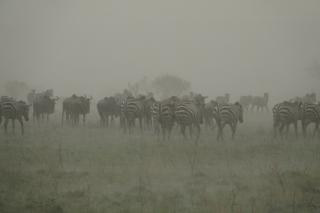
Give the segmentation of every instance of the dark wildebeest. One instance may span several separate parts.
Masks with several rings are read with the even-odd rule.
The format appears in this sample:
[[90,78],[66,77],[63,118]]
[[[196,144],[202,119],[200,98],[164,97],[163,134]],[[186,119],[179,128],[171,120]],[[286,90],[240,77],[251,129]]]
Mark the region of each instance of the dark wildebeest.
[[101,125],[104,126],[108,127],[109,123],[109,116],[112,122],[114,118],[118,116],[120,112],[119,111],[119,106],[116,101],[115,97],[105,97],[104,99],[100,100],[97,104],[97,110],[99,114],[101,122]]

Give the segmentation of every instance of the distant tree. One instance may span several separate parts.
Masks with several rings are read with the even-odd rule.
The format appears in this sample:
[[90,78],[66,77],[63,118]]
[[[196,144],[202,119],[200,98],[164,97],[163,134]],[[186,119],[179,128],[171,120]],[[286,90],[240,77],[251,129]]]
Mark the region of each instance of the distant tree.
[[22,99],[26,97],[26,95],[29,91],[29,87],[28,86],[25,82],[19,81],[9,81],[5,83],[5,94],[13,97],[19,99],[17,98],[22,98]]
[[129,91],[130,91],[136,96],[140,94],[146,94],[150,92],[151,90],[150,82],[148,78],[144,76],[143,78],[134,83],[128,83],[128,87]]
[[155,92],[159,94],[161,98],[166,98],[172,96],[179,96],[183,93],[191,89],[191,83],[187,81],[176,76],[172,75],[164,74],[166,75],[162,75],[155,78],[152,83],[152,87],[154,88]]

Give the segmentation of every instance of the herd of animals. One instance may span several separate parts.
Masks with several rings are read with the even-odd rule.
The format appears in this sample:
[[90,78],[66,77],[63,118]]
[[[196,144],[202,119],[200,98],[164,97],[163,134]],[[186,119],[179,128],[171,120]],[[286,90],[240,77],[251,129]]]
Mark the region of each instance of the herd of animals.
[[[244,122],[243,116],[245,111],[253,110],[258,111],[268,111],[269,94],[267,92],[262,96],[242,96],[236,103],[230,103],[230,95],[226,94],[218,97],[214,100],[206,101],[207,97],[200,94],[191,93],[182,97],[173,96],[163,100],[156,100],[152,94],[133,96],[130,91],[124,89],[124,92],[115,94],[114,96],[106,97],[98,101],[96,106],[100,117],[101,125],[107,127],[115,118],[119,118],[120,127],[125,132],[130,134],[134,131],[136,120],[138,120],[140,131],[151,129],[159,137],[162,132],[163,139],[169,139],[174,125],[178,125],[183,136],[186,138],[186,130],[188,127],[190,136],[198,140],[200,135],[201,126],[212,128],[214,125],[218,127],[217,136],[217,140],[224,140],[223,130],[226,125],[230,126],[233,139],[236,132],[238,123]],[[272,108],[274,136],[277,137],[279,133],[281,137],[288,136],[289,125],[293,124],[297,136],[298,121],[301,121],[303,135],[306,136],[308,124],[314,123],[315,127],[313,131],[313,136],[319,135],[320,113],[320,102],[317,102],[315,93],[307,94],[303,97],[297,97],[277,104]],[[27,96],[27,103],[23,101],[18,101],[11,97],[5,96],[1,96],[0,103],[0,124],[4,119],[4,129],[6,134],[9,120],[12,120],[13,132],[15,127],[15,119],[20,123],[22,135],[24,132],[23,117],[27,122],[29,119],[29,109],[32,105],[33,117],[34,121],[48,120],[50,114],[54,113],[56,103],[59,98],[53,96],[53,90],[50,89],[40,93],[36,93],[34,89]],[[79,125],[81,117],[85,124],[86,116],[90,111],[90,105],[92,97],[73,95],[62,100],[62,115],[61,122],[63,126],[65,122],[70,125],[75,126]],[[195,129],[195,137],[192,135]],[[285,128],[285,134],[282,133]]]

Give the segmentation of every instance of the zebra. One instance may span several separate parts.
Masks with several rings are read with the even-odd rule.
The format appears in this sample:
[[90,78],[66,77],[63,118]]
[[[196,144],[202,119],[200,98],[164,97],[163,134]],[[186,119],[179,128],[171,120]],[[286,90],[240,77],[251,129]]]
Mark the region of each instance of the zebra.
[[230,94],[228,93],[226,93],[225,96],[220,96],[216,97],[216,102],[219,104],[228,104],[230,100]]
[[297,138],[298,136],[298,121],[301,120],[302,112],[302,103],[300,102],[293,102],[285,101],[283,102],[275,105],[272,110],[273,112],[273,120],[274,138],[278,137],[277,136],[278,130],[282,139],[283,137],[282,132],[284,127],[286,127],[286,136],[287,138],[290,124],[294,124],[295,134]]
[[162,101],[158,103],[158,105],[156,109],[159,111],[155,112],[155,118],[156,116],[158,120],[159,130],[157,131],[160,131],[160,127],[161,127],[162,135],[163,135],[163,139],[164,141],[167,135],[167,139],[169,140],[171,135],[172,129],[174,125],[175,119],[175,109],[179,100],[179,98],[175,96],[173,96],[169,98]]
[[203,96],[199,94],[195,95],[193,100],[183,100],[177,103],[177,104],[174,111],[174,115],[175,121],[180,125],[182,136],[183,134],[184,139],[186,139],[185,131],[186,127],[189,127],[190,136],[192,137],[193,133],[192,125],[193,126],[197,128],[196,143],[200,137],[200,133],[201,129],[199,125],[203,123],[203,116],[206,96]]
[[214,129],[214,119],[216,115],[215,113],[215,109],[218,104],[216,101],[212,100],[211,101],[205,104],[204,111],[204,118],[205,126],[208,128]]
[[40,116],[41,117],[43,121],[43,119],[46,114],[47,122],[49,119],[49,115],[53,113],[54,113],[55,104],[58,99],[59,99],[58,97],[54,98],[50,98],[49,96],[45,95],[39,95],[35,97],[33,101],[33,118],[36,118],[39,123]]
[[62,122],[62,126],[63,124],[64,118],[64,114],[66,114],[66,120],[70,120],[73,125],[75,125],[79,124],[79,116],[82,115],[83,117],[83,123],[85,123],[86,119],[86,113],[87,115],[90,111],[90,102],[92,98],[92,97],[89,98],[85,96],[76,96],[75,94],[70,97],[65,99],[63,102]]
[[152,125],[155,136],[156,134],[159,138],[160,130],[160,119],[159,121],[160,115],[160,102],[156,101],[155,101],[151,107],[152,119]]
[[0,117],[4,117],[4,125],[5,133],[7,133],[7,126],[10,118],[12,120],[12,124],[13,132],[15,131],[15,120],[18,120],[20,124],[21,128],[21,133],[23,136],[24,132],[23,117],[27,122],[29,119],[29,105],[28,105],[23,101],[1,101],[0,105],[1,111],[1,116]]
[[269,93],[263,93],[265,94],[261,97],[262,96],[258,96],[252,97],[251,106],[251,110],[253,111],[255,107],[257,110],[258,111],[263,111],[265,108],[268,113],[269,111],[268,105],[269,97]]
[[307,132],[306,134],[307,126],[311,123],[315,123],[315,129],[314,127],[313,137],[315,136],[317,131],[318,131],[320,122],[320,104],[304,103],[302,106],[302,117],[301,115],[302,121],[302,128],[304,137],[306,137]]
[[136,118],[138,118],[141,132],[142,132],[143,128],[143,121],[145,109],[144,100],[145,102],[145,96],[141,96],[137,98],[132,97],[128,97],[125,99],[121,105],[121,116],[123,117],[124,121],[123,127],[125,132],[126,132],[128,127],[130,135],[133,131],[133,129],[135,122]]
[[241,96],[239,100],[239,102],[242,106],[245,111],[248,111],[249,110],[249,106],[251,105],[253,97],[250,95],[246,96]]
[[223,131],[224,127],[228,124],[230,126],[232,133],[232,138],[233,140],[235,135],[238,122],[241,123],[245,122],[244,121],[243,116],[243,110],[242,105],[238,102],[237,102],[233,104],[219,104],[215,109],[216,117],[216,121],[218,125],[218,129],[217,140],[224,140]]
[[109,123],[109,116],[111,119],[111,123],[113,120],[115,116],[116,118],[119,114],[118,105],[117,105],[115,97],[111,97],[106,97],[98,102],[97,105],[97,110],[99,114],[101,122],[101,125],[104,126],[108,127]]

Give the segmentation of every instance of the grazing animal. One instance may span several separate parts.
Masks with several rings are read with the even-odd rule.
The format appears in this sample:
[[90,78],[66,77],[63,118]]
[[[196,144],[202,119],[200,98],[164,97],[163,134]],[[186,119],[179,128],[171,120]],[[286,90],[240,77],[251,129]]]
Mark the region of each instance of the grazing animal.
[[79,116],[82,115],[83,117],[83,123],[85,123],[86,119],[86,113],[87,115],[90,111],[90,102],[92,98],[91,97],[89,98],[85,96],[80,96],[72,95],[71,97],[67,98],[63,101],[62,123],[63,125],[64,118],[64,114],[66,114],[66,118],[67,122],[69,119],[73,125],[78,125],[79,123]]
[[204,118],[205,126],[208,128],[214,129],[214,120],[216,115],[215,111],[216,113],[215,109],[218,105],[218,103],[216,101],[212,100],[211,101],[205,104],[204,111]]
[[255,107],[257,110],[258,111],[263,111],[265,108],[267,112],[269,111],[268,104],[269,98],[269,94],[267,93],[263,93],[265,94],[261,97],[262,96],[258,96],[252,97],[251,106],[251,110],[253,111]]
[[158,104],[157,112],[155,116],[157,116],[158,122],[161,128],[163,139],[164,140],[167,138],[169,140],[171,135],[172,129],[174,125],[175,119],[175,111],[178,101],[179,103],[179,98],[175,97],[177,96],[173,96],[160,102]]
[[174,115],[176,122],[180,125],[182,136],[186,139],[185,131],[186,127],[189,127],[190,136],[192,137],[193,133],[193,126],[197,129],[196,141],[198,141],[200,134],[201,129],[199,125],[203,123],[203,115],[204,113],[205,99],[208,98],[203,96],[199,94],[194,96],[193,100],[187,101],[189,100],[183,100],[176,104]]
[[138,118],[141,132],[142,132],[143,128],[143,122],[145,106],[145,100],[146,100],[145,96],[141,96],[137,98],[129,97],[127,97],[125,101],[122,103],[121,108],[121,113],[124,119],[124,131],[126,132],[128,127],[129,130],[129,134],[133,133],[133,129],[135,122],[136,118]]
[[230,94],[228,93],[226,93],[225,96],[220,96],[216,97],[216,102],[219,104],[228,104],[230,100]]
[[245,111],[248,111],[250,106],[252,103],[252,99],[254,98],[250,95],[246,96],[241,96],[239,102],[242,106]]
[[282,132],[284,127],[286,127],[286,138],[288,135],[289,127],[292,123],[294,126],[296,137],[298,137],[298,129],[297,124],[298,126],[298,121],[301,120],[302,112],[302,103],[300,102],[293,102],[285,101],[283,102],[275,105],[272,110],[273,112],[273,119],[274,137],[277,137],[278,130],[282,139],[284,137],[283,136]]
[[144,118],[146,127],[151,128],[152,126],[152,121],[153,111],[152,109],[153,105],[156,101],[151,95],[149,98],[148,96],[144,102]]
[[306,131],[309,124],[314,123],[315,123],[315,129],[314,127],[313,137],[315,136],[317,131],[319,130],[320,118],[320,104],[306,103],[305,102],[302,106],[302,117],[301,115],[302,128],[304,137],[306,137],[307,133],[307,131]]
[[43,121],[45,115],[47,119],[48,122],[49,118],[49,115],[53,113],[54,113],[55,104],[58,99],[59,99],[58,97],[54,98],[49,97],[51,96],[43,95],[39,95],[35,97],[33,101],[33,117],[37,119],[38,122],[40,119],[40,117]]
[[115,97],[105,97],[104,99],[100,100],[97,104],[97,110],[99,114],[101,122],[101,125],[104,126],[108,127],[109,123],[109,116],[112,122],[115,116],[116,118],[119,114],[118,106],[116,101]]
[[8,123],[10,119],[12,120],[12,124],[13,132],[15,131],[15,120],[18,120],[20,124],[21,128],[21,133],[23,136],[24,132],[23,117],[27,122],[29,119],[29,105],[28,105],[23,101],[1,101],[0,105],[2,117],[4,117],[4,125],[5,133],[7,133],[7,129]]
[[216,108],[216,112],[217,116],[216,117],[216,121],[218,125],[218,129],[217,140],[224,140],[223,130],[225,126],[225,125],[229,125],[232,131],[232,139],[234,139],[238,122],[243,123],[243,109],[240,103],[237,102],[233,104],[224,104],[220,105],[220,103]]

